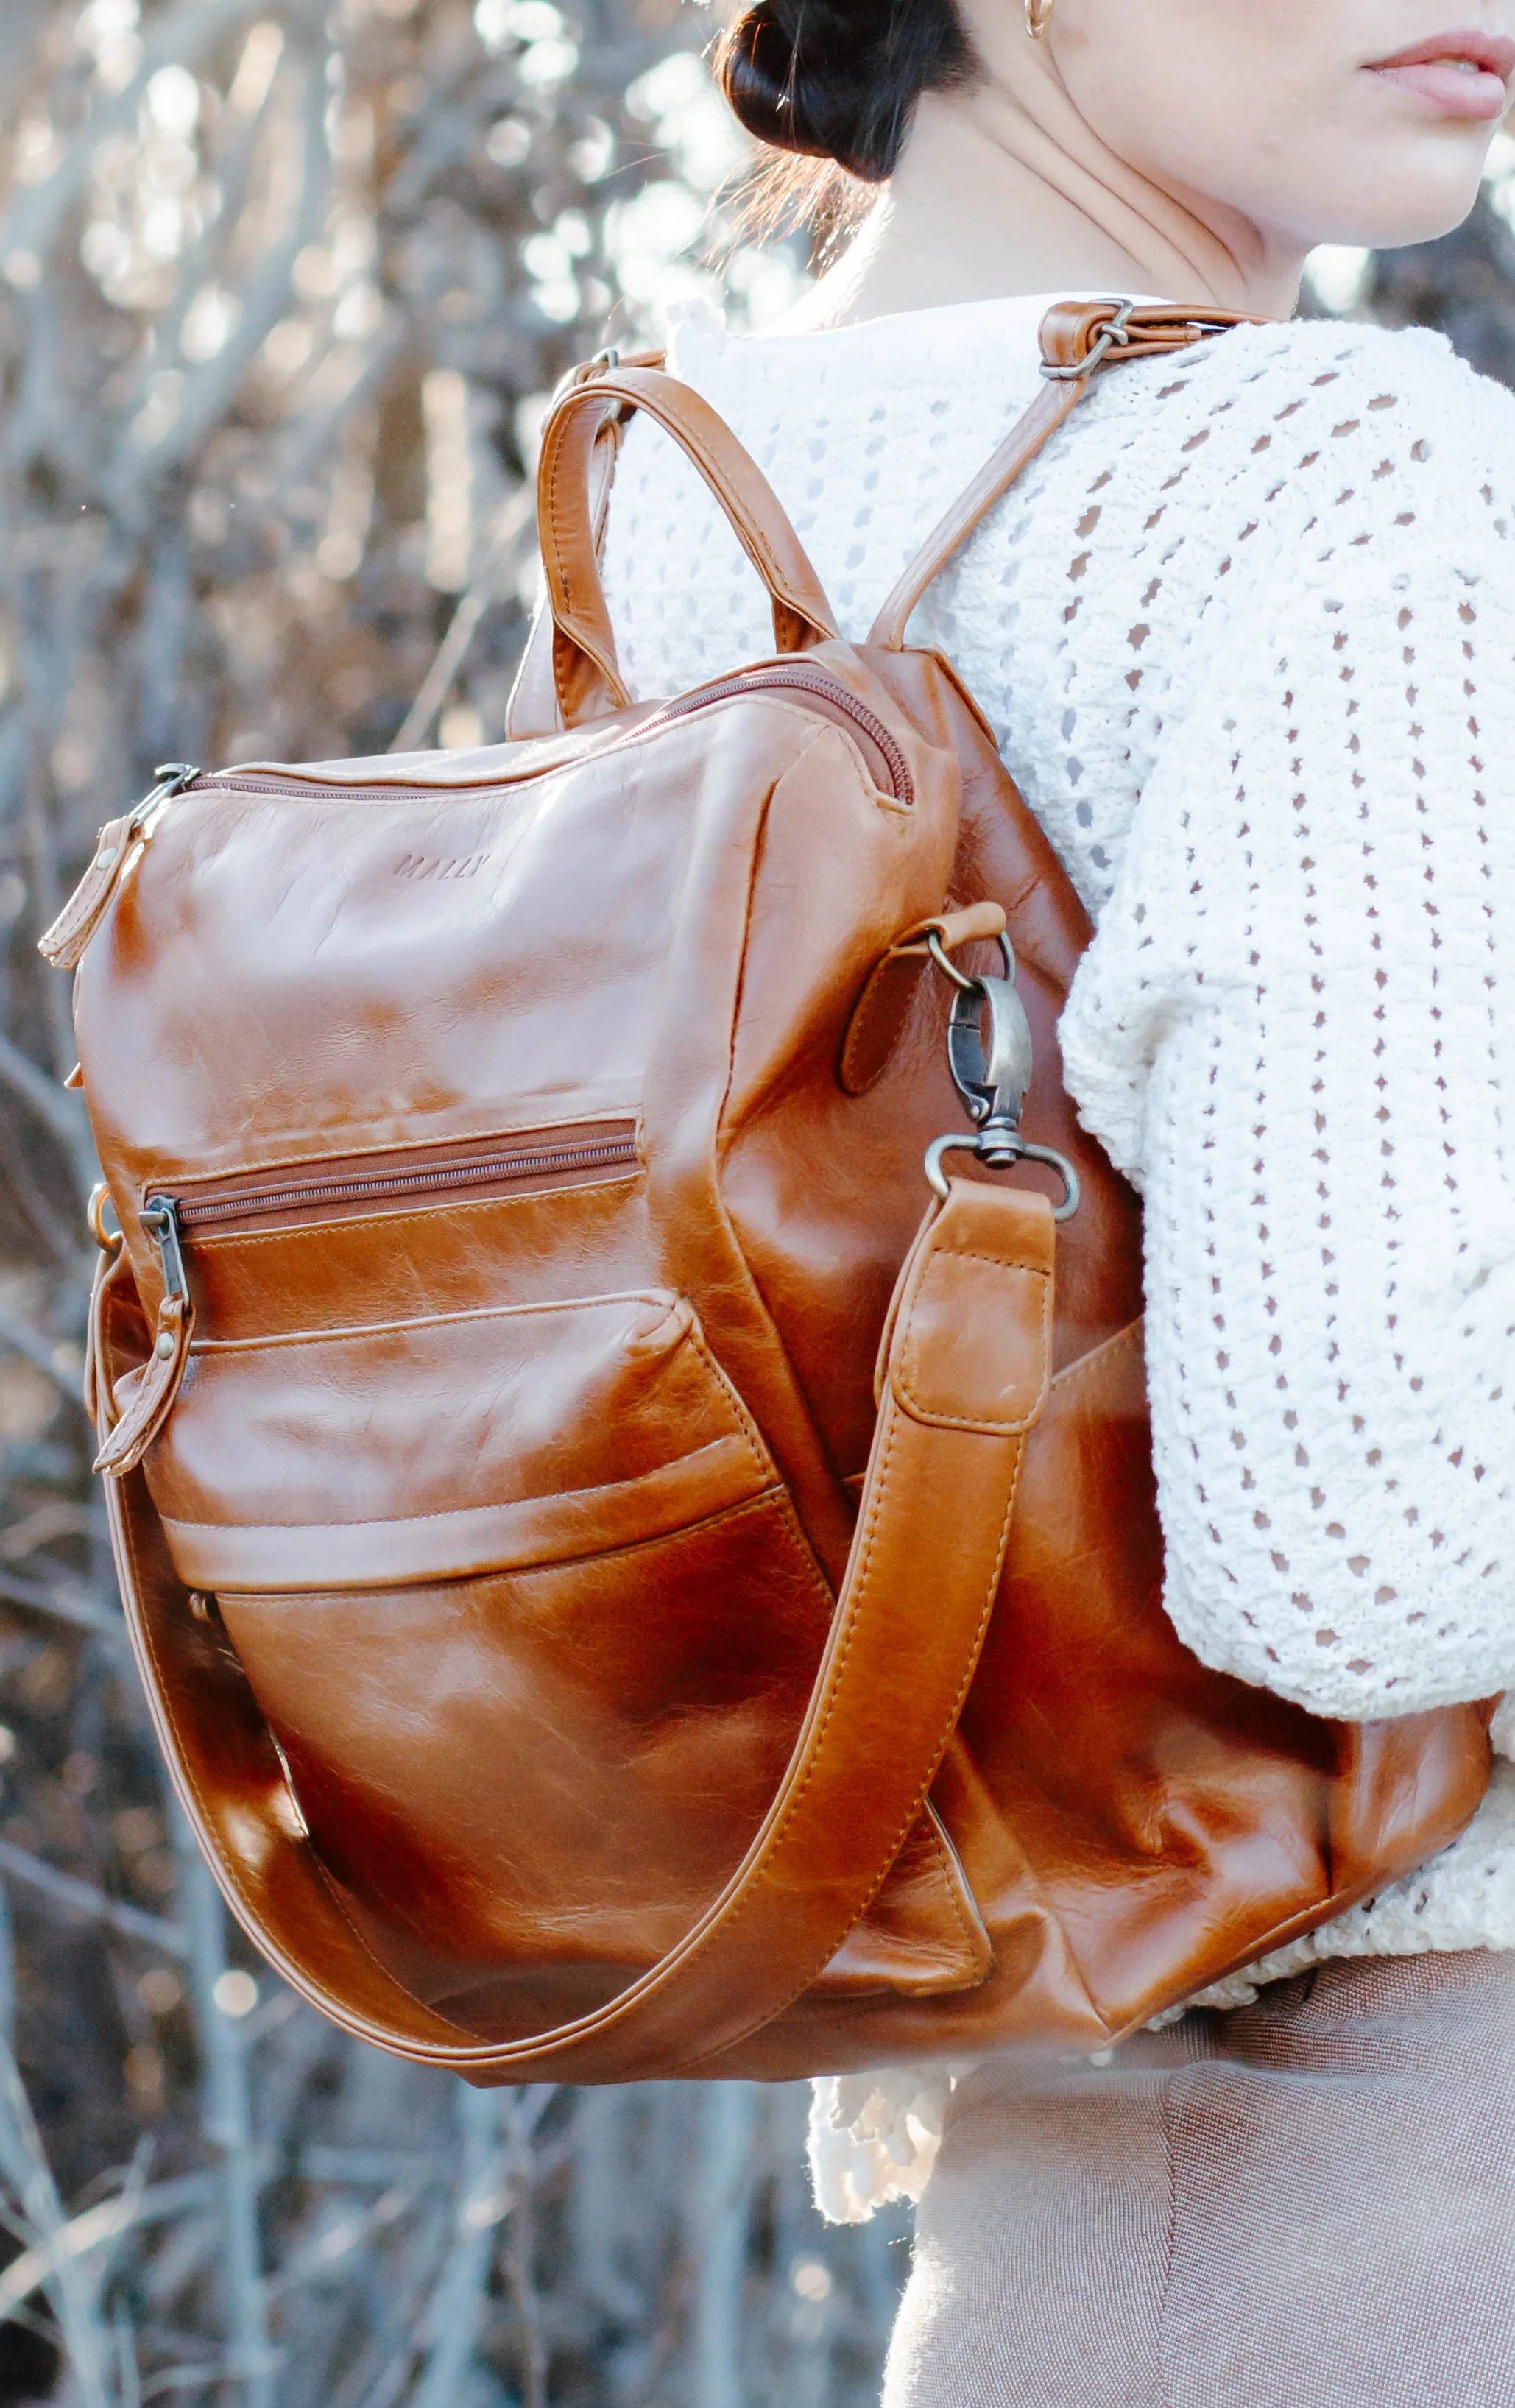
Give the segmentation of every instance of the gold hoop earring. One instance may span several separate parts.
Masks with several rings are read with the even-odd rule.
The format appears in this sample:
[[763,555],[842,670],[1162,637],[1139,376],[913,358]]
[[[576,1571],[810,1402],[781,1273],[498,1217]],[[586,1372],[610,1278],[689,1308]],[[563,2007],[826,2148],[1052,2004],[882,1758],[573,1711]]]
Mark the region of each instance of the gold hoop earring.
[[1047,39],[1050,31],[1056,0],[1024,0],[1026,29],[1031,38],[1038,41]]

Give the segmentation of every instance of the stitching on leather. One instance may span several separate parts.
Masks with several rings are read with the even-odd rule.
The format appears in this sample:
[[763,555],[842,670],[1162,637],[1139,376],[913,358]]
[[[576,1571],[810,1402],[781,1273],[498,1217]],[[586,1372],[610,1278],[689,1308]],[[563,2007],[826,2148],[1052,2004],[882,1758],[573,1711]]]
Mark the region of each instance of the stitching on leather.
[[276,1332],[253,1338],[200,1340],[193,1350],[198,1353],[237,1354],[258,1352],[295,1345],[316,1346],[432,1328],[594,1309],[609,1304],[632,1302],[662,1303],[677,1294],[671,1291],[629,1291],[580,1298],[550,1299],[528,1305],[493,1305],[380,1323],[350,1325],[307,1331]]
[[[735,1054],[752,940],[752,912],[757,882],[756,863],[765,837],[767,821],[778,787],[831,729],[828,723],[819,727],[806,714],[810,738],[768,785],[757,814],[749,856],[739,952],[732,993],[723,1082],[714,1119],[714,1140],[719,1148],[725,1125],[735,1075]],[[745,1296],[760,1316],[765,1340],[779,1359],[797,1418],[808,1434],[816,1460],[822,1469],[836,1475],[812,1408],[761,1283],[748,1259],[727,1207],[719,1174],[710,1182],[716,1226],[745,1288]],[[834,1591],[825,1584],[828,1602],[835,1603]]]
[[[139,1607],[136,1620],[138,1635],[150,1663],[156,1695],[174,1738],[179,1770],[194,1799],[207,1830],[215,1831],[215,1819],[184,1739],[183,1727],[178,1712],[171,1682],[166,1678],[149,1616]],[[246,1910],[250,1920],[260,1932],[272,1929],[267,1917],[256,1908],[234,1859],[217,1843],[214,1853],[220,1869]],[[135,1591],[139,1598],[146,1594],[129,1510],[122,1501],[121,1525]],[[332,1902],[360,1947],[389,1981],[395,1982],[347,1913],[340,1899],[333,1893]],[[325,1869],[312,1843],[308,1843],[311,1857],[325,1879]],[[325,1996],[336,1997],[319,1984]]]
[[922,1404],[913,1390],[919,1372],[919,1341],[912,1328],[908,1328],[898,1375],[898,1388],[902,1402],[920,1419],[935,1426],[1008,1435],[1026,1428],[1043,1407],[1049,1387],[1047,1376],[1053,1292],[1051,1272],[1034,1265],[1007,1259],[997,1255],[942,1246],[935,1250],[922,1269],[915,1291],[918,1296],[927,1274],[936,1261],[950,1259],[982,1262],[995,1268],[1036,1279],[1041,1283],[1040,1334],[1045,1371],[1035,1406],[1012,1420],[989,1421],[982,1416],[959,1416],[941,1413]]
[[[176,1515],[161,1514],[165,1526],[198,1531],[214,1531],[276,1528],[296,1534],[307,1529],[339,1530],[386,1529],[406,1525],[448,1521],[464,1514],[507,1509],[518,1503],[525,1505],[552,1504],[601,1498],[615,1488],[630,1489],[663,1471],[689,1464],[745,1434],[734,1430],[656,1468],[650,1474],[636,1475],[629,1481],[595,1484],[572,1490],[540,1492],[520,1498],[498,1499],[471,1507],[457,1507],[393,1516],[373,1516],[349,1523],[278,1525],[187,1521]],[[776,1467],[759,1458],[753,1468],[769,1478],[770,1487],[779,1484]],[[421,1580],[455,1577],[448,1573],[417,1575]],[[532,1567],[523,1565],[509,1569],[528,1570]],[[729,1510],[724,1506],[713,1509],[717,1513]],[[605,1553],[619,1552],[614,1548],[606,1548]],[[751,1500],[733,1499],[734,1504]],[[627,1544],[643,1543],[635,1540]]]
[[692,1302],[688,1301],[692,1319],[687,1336],[738,1425],[758,1469],[765,1472],[772,1472],[776,1481],[779,1478],[778,1469],[756,1424],[736,1388],[711,1353],[698,1315]]
[[[789,575],[754,510],[757,498],[754,494],[751,504],[742,496],[739,483],[729,477],[713,451],[708,455],[709,475],[703,461],[693,462],[704,481],[711,485],[729,516],[742,520],[743,529],[753,539],[787,605],[808,624],[811,621],[811,613],[798,598]],[[637,406],[648,409],[682,450],[679,414],[639,400]],[[707,440],[694,422],[686,432],[697,446]]]
[[[550,2057],[558,2049],[576,2046],[613,2035],[615,2027],[645,2001],[623,1993],[608,2002],[588,2021],[588,2028],[569,2028],[562,2038],[554,2031],[500,2047],[490,2042],[450,2049],[446,2043],[418,2041],[399,2026],[393,2027],[411,2048],[426,2052],[423,2061],[444,2067],[468,2063],[485,2070],[534,2064]],[[158,1656],[144,1617],[138,1619],[153,1667],[156,1689],[179,1746],[179,1764],[207,1825],[214,1828],[203,1790],[181,1742],[179,1723],[174,1710],[170,1689],[161,1671]],[[339,1896],[334,1891],[329,1874],[313,1842],[308,1842],[310,1855],[332,1903],[359,1947],[388,1981],[408,1997],[395,1975],[383,1964],[346,1910]],[[218,1846],[216,1856],[229,1883],[244,1905],[250,1920],[260,1931],[272,1929],[267,1918],[255,1908],[235,1864]],[[764,1496],[729,1511],[729,1514],[707,1517],[708,1521],[733,1518],[754,1512],[769,1500]],[[350,2014],[336,1999],[336,1994],[322,1984],[315,1985],[338,2006],[339,2020]],[[356,2018],[374,2031],[384,2028],[379,2019],[356,2010]],[[127,1544],[137,1586],[141,1586],[127,1522]],[[662,1994],[665,1983],[653,1990],[646,2003],[654,2003]],[[657,1970],[652,1968],[627,1989],[635,1989]],[[426,2013],[436,2013],[422,2001],[412,2000]],[[707,1525],[691,1525],[691,1529]]]
[[[775,786],[810,750],[810,741],[826,735],[839,738],[850,763],[854,766],[862,792],[870,798],[879,799],[879,792],[863,767],[861,748],[846,728],[800,704],[785,699],[781,691],[758,689],[750,693],[730,695],[702,706],[702,711],[719,712],[761,701],[765,710],[790,718],[804,729],[808,740],[773,780]],[[615,741],[618,755],[641,742],[652,743],[667,732],[667,726],[648,724],[633,728]],[[881,802],[891,810],[903,810],[884,796]]]
[[[893,965],[909,963],[913,957],[909,948],[892,947],[870,973],[848,1030],[840,1063],[845,1080],[860,1075],[855,1068],[857,1054],[865,1051],[870,1033],[884,1011],[884,996],[892,982],[888,974]],[[915,981],[899,1015],[899,1036],[903,1036],[916,989],[929,957],[923,953],[916,966]],[[888,1067],[893,1048],[889,1049],[866,1083],[873,1084]]]
[[[681,2059],[681,2066],[701,2066],[712,2057],[722,2057],[729,2049],[736,2049],[758,2030],[764,2030],[779,2018],[817,1982],[846,1937],[860,1923],[889,1876],[889,1870],[910,1834],[910,1829],[927,1799],[942,1761],[942,1753],[956,1727],[956,1720],[973,1682],[973,1673],[978,1668],[978,1654],[994,1609],[994,1600],[999,1593],[999,1564],[1005,1556],[1005,1547],[1009,1537],[1009,1523],[1014,1512],[1014,1491],[1011,1491],[1011,1500],[999,1534],[999,1555],[994,1565],[994,1579],[990,1584],[990,1593],[978,1621],[978,1629],[973,1637],[973,1671],[968,1671],[964,1677],[941,1734],[936,1741],[936,1746],[927,1780],[921,1784],[908,1811],[889,1845],[889,1853],[884,1859],[860,1909],[838,1929],[817,1964],[817,1968],[788,1992],[788,1997],[778,2001],[778,2006],[758,2018],[721,2042],[721,2047],[706,2049],[695,2057]],[[1017,1446],[1017,1485],[1019,1485],[1019,1458],[1023,1451],[1023,1439]],[[747,1905],[747,1899],[742,1899],[742,1905]]]
[[[195,1193],[227,1177],[270,1180],[319,1171],[334,1160],[370,1161],[377,1166],[463,1146],[527,1145],[534,1141],[574,1140],[597,1128],[631,1135],[637,1151],[636,1168],[642,1168],[640,1102],[587,1112],[556,1122],[533,1124],[522,1128],[503,1128],[495,1123],[455,1130],[439,1139],[408,1139],[381,1146],[350,1148],[347,1153],[294,1154],[192,1179],[180,1200],[193,1200]],[[153,1193],[168,1173],[143,1184],[143,1197]],[[226,1242],[212,1232],[196,1241],[202,1245]],[[402,791],[395,799],[408,802],[413,796]],[[474,1199],[463,1197],[459,1203],[465,1205]]]
[[[664,431],[689,456],[686,442],[706,454],[691,461],[731,519],[742,521],[738,540],[744,532],[752,539],[784,604],[808,625],[816,624],[811,609],[802,600],[789,571],[775,550],[758,514],[758,497],[744,498],[739,482],[726,474],[693,412],[686,425],[681,409],[672,408],[656,397],[637,394],[622,395],[661,425]],[[554,496],[563,445],[561,440],[554,446],[549,496]],[[564,427],[591,406],[586,401],[576,411],[565,410]],[[614,383],[580,390],[615,394]],[[567,596],[567,580],[565,574],[563,590]],[[557,532],[554,516],[554,544]]]
[[1024,1271],[1044,1279],[1052,1275],[1047,1266],[1041,1263],[1023,1261],[1017,1255],[1010,1256],[979,1249],[942,1245],[932,1249],[932,1259],[955,1259],[982,1262],[995,1268]]
[[[950,1904],[969,1954],[977,1959],[979,1935],[974,1929],[964,1909],[953,1875],[953,1859],[949,1850],[944,1834],[926,1813],[926,1829],[945,1881]],[[929,1802],[929,1787],[920,1811],[923,1814]],[[877,1901],[877,1892],[869,1906]],[[882,1880],[887,1880],[887,1870]]]
[[[388,1582],[382,1585],[396,1589],[428,1587],[446,1580],[485,1581],[522,1579],[573,1570],[577,1566],[613,1561],[708,1530],[724,1522],[758,1512],[783,1493],[777,1481],[755,1495],[714,1508],[671,1528],[608,1545],[590,1545],[578,1555],[494,1568],[484,1568],[471,1574],[422,1573],[409,1580]],[[318,1584],[305,1590],[236,1590],[227,1587],[224,1594],[252,1598],[268,1597],[283,1599],[334,1598],[346,1600],[356,1594],[373,1594],[378,1592]]]
[[[861,1908],[840,1928],[817,1965],[775,2006],[714,2048],[680,2061],[682,2066],[695,2066],[737,2046],[755,2030],[766,2028],[809,1989],[852,1928],[871,1906],[927,1797],[976,1672],[980,1651],[996,1600],[1025,1451],[1023,1438],[1017,1440],[1011,1484],[986,1597],[975,1633],[971,1658],[936,1740],[930,1769],[900,1825]],[[836,1701],[847,1652],[845,1648],[837,1665],[832,1700],[815,1742],[815,1756]],[[805,1779],[770,1846],[777,1847],[814,1769],[814,1755]],[[736,1904],[722,1928],[728,1929],[750,1901],[750,1894]],[[888,1468],[887,1455],[880,1480],[879,1512]],[[877,1515],[869,1529],[870,1553],[877,1524]],[[891,1426],[891,1449],[897,1422]]]
[[[419,2041],[399,2023],[346,2009],[333,1989],[307,1974],[303,1980],[336,2007],[338,2023],[350,2031],[359,2023],[370,2032],[385,2031],[427,2053],[423,2061],[444,2067],[469,2063],[487,2070],[508,2060],[483,2042],[452,2047],[444,2042]],[[179,1770],[193,1798],[207,1829],[214,1831],[215,1820],[183,1738],[183,1728],[147,1613],[138,1606],[136,1630],[151,1667],[154,1690],[175,1742]],[[395,1974],[384,1965],[348,1912],[313,1842],[305,1844],[332,1906],[362,1952],[390,1984],[425,2014],[437,2013],[407,1992]],[[269,1918],[257,1909],[236,1864],[218,1842],[214,1851],[221,1871],[245,1909],[249,1920],[258,1932],[274,1932]],[[122,1499],[120,1523],[135,1591],[139,1599],[145,1593],[130,1512]],[[293,1968],[299,1962],[275,1939],[277,1954]]]
[[835,1612],[836,1597],[826,1578],[800,1521],[788,1487],[780,1478],[774,1494],[779,1501],[782,1519],[799,1552],[807,1576],[819,1598],[823,1601],[829,1618]]
[[[557,423],[558,433],[550,436],[546,455],[548,467],[545,494],[539,484],[538,492],[551,533],[553,553],[559,563],[564,598],[569,611],[577,619],[581,608],[572,590],[568,559],[559,539],[561,521],[560,495],[564,459],[570,430],[577,433],[577,422],[592,406],[586,402],[575,409],[566,409]],[[623,695],[626,690],[619,669],[619,663],[593,543],[593,530],[591,526],[591,555],[594,562],[594,577],[600,583],[601,604],[610,641],[610,672],[591,652],[581,638],[565,630],[579,647],[590,670],[609,689],[620,683]],[[582,461],[586,489],[597,433],[591,433]],[[557,682],[554,664],[553,687],[556,697]]]
[[[724,1406],[734,1426],[725,1433],[655,1468],[653,1475],[695,1462],[734,1438],[743,1444],[753,1470],[766,1482],[764,1496],[783,1485],[777,1466],[736,1389],[711,1354],[697,1317],[693,1316],[682,1340],[693,1347],[711,1383],[717,1402]],[[493,1500],[478,1507],[458,1507],[394,1516],[366,1517],[358,1523],[310,1526],[324,1528],[383,1528],[393,1526],[449,1521],[462,1514],[516,1504],[547,1504],[592,1499],[640,1484],[636,1480],[591,1484],[572,1490],[540,1492],[517,1499]],[[629,1546],[657,1542],[732,1510],[723,1506],[654,1540],[628,1541],[603,1549],[587,1549],[583,1555],[550,1559],[552,1566],[584,1560],[599,1554],[620,1554]],[[273,1526],[298,1529],[307,1526],[271,1526],[196,1522],[184,1524],[178,1516],[166,1515],[159,1517],[177,1526],[202,1530]],[[511,1571],[532,1570],[531,1565],[509,1566]],[[489,1314],[453,1317],[459,1319],[498,1317]],[[532,1307],[518,1310],[533,1312],[555,1308]],[[255,1342],[288,1343],[293,1340]],[[477,1576],[491,1577],[487,1570]],[[442,1575],[419,1575],[422,1579]]]
[[194,1310],[165,1304],[160,1311],[153,1339],[165,1333],[165,1326],[171,1323],[177,1350],[166,1361],[157,1355],[156,1345],[144,1363],[135,1368],[141,1376],[136,1391],[101,1441],[100,1454],[109,1457],[103,1469],[119,1477],[133,1469],[162,1432],[180,1393],[193,1347]]
[[[183,1743],[182,1728],[148,1617],[138,1605],[136,1620],[137,1633],[151,1667],[154,1691],[175,1741],[179,1769],[208,1829],[214,1829],[214,1820],[192,1759]],[[544,2050],[537,2044],[527,2043],[530,2053],[523,2061],[518,2056],[520,2042],[500,2049],[489,2043],[465,2044],[455,2048],[440,2042],[418,2042],[396,2024],[390,2028],[424,2055],[424,2061],[447,2068],[467,2063],[488,2071],[521,2061],[530,2062]],[[364,1955],[403,1996],[409,1996],[394,1975],[382,1964],[336,1896],[314,1843],[307,1844],[336,1912]],[[236,1864],[218,1844],[215,1849],[217,1863],[258,1931],[272,1930],[267,1918],[256,1909]],[[121,1505],[120,1526],[136,1598],[145,1594],[130,1512],[123,1498]],[[350,2030],[356,2021],[374,2032],[385,2028],[379,2019],[360,2014],[352,2018],[324,1984],[308,1983],[338,2007],[338,2021]],[[602,2013],[611,2016],[620,2001],[612,2000]],[[576,2037],[594,2039],[600,2035],[593,2029]],[[286,1955],[280,1943],[275,1942],[279,1956]]]
[[[694,423],[685,428],[681,414],[648,395],[624,395],[654,420],[689,457],[688,442],[696,447],[693,464],[733,523],[739,521],[738,540],[748,537],[762,558],[780,602],[808,625],[814,624],[812,610],[803,602],[753,509],[706,447],[707,439]],[[577,616],[579,609],[570,590],[567,558],[560,541],[559,491],[568,429],[593,406],[589,398],[574,406],[572,396],[559,423],[562,431],[550,447],[546,499],[554,552],[559,562],[565,600]],[[615,394],[614,384],[579,388],[584,394]],[[600,667],[591,655],[591,666]]]
[[[577,434],[576,421],[588,406],[581,404],[577,410],[565,411],[554,429],[550,429],[548,439],[546,493],[544,496],[546,510],[552,536],[554,552],[558,560],[564,595],[570,609],[577,609],[571,586],[568,561],[560,545],[559,483],[570,431]],[[588,452],[584,458],[587,482]],[[593,451],[592,437],[588,452]]]
[[[821,1959],[821,1970],[872,1902],[927,1796],[944,1746],[958,1718],[994,1603],[1015,1502],[1024,1449],[1022,1440],[1016,1445],[1012,1482],[985,1604],[975,1634],[972,1667],[965,1671],[938,1736],[930,1770],[920,1788],[889,1847],[859,1914],[850,1916]],[[157,1693],[176,1741],[181,1770],[207,1826],[213,1827],[200,1783],[184,1749],[169,1685],[164,1678],[158,1654],[146,1617],[138,1613],[138,1625],[153,1670]],[[487,2047],[455,2049],[423,2042],[428,2061],[439,2064],[469,2063],[491,2067],[531,2061],[550,2051],[549,2036],[543,2035],[539,2043],[528,2043],[528,2055],[522,2058],[518,2043],[504,2051],[492,2051]],[[835,1670],[830,1697],[807,1772],[769,1845],[769,1859],[791,1822],[812,1778],[822,1741],[836,1709],[859,1616],[855,1611]],[[870,1514],[866,1540],[867,1558],[859,1585],[859,1603],[867,1580],[891,1476],[892,1459],[900,1423],[893,1416],[880,1469],[876,1505]],[[236,1869],[218,1852],[218,1858],[229,1882],[257,1928],[266,1928],[265,1919],[255,1910]],[[366,1956],[392,1983],[395,1978],[374,1954],[325,1882],[333,1905]],[[811,1985],[817,1974],[809,1971],[784,1999],[756,2020],[759,2025],[772,2021]],[[135,1584],[140,1595],[142,1587],[131,1522],[123,1501],[121,1521]],[[607,2002],[606,2030],[635,2011],[636,2000]],[[729,1928],[751,1902],[751,1894],[737,1902],[716,1932]],[[762,1497],[731,1510],[733,1519],[761,1508],[769,1500]],[[749,2025],[746,2031],[722,2042],[724,2049],[735,2045],[757,2026]],[[577,2041],[590,2041],[602,2035],[593,2028],[575,2035]],[[310,1851],[324,1879],[318,1851]],[[555,2045],[573,2045],[566,2040]]]
[[1091,1377],[1116,1350],[1140,1348],[1144,1316],[1134,1321],[1055,1375],[1051,1383],[1053,1389],[1060,1392],[1072,1388],[1081,1381]]
[[[856,1594],[848,1617],[848,1624],[831,1675],[829,1693],[822,1719],[812,1740],[809,1762],[779,1824],[770,1835],[767,1853],[769,1859],[779,1847],[813,1779],[825,1737],[836,1710],[861,1615],[863,1595],[871,1573],[879,1526],[882,1519],[899,1426],[898,1417],[892,1415],[880,1467],[876,1498],[864,1541],[864,1555]],[[736,1902],[724,1928],[729,1928],[750,1903],[751,1893]],[[907,1821],[891,1853],[891,1862],[910,1826]]]
[[503,1208],[523,1208],[550,1195],[601,1191],[626,1185],[645,1176],[645,1166],[639,1162],[618,1173],[578,1180],[570,1178],[554,1184],[492,1197],[449,1201],[442,1197],[427,1202],[402,1203],[391,1211],[347,1220],[334,1215],[330,1220],[292,1223],[282,1227],[197,1238],[196,1251],[236,1251],[339,1227],[346,1234],[362,1234],[428,1215],[446,1214],[452,1219]]

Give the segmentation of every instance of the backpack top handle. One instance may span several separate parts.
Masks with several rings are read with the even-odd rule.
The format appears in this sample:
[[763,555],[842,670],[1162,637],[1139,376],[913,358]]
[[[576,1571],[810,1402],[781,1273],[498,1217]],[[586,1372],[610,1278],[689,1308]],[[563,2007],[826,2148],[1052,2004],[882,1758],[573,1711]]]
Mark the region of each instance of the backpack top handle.
[[776,648],[783,653],[804,650],[837,635],[832,608],[787,514],[762,472],[712,408],[692,389],[652,367],[614,366],[572,386],[556,401],[544,428],[537,482],[538,525],[549,607],[554,626],[553,679],[564,724],[570,728],[631,701],[621,672],[596,553],[591,487],[594,449],[609,412],[640,409],[657,421],[684,452],[711,491],[772,599]]

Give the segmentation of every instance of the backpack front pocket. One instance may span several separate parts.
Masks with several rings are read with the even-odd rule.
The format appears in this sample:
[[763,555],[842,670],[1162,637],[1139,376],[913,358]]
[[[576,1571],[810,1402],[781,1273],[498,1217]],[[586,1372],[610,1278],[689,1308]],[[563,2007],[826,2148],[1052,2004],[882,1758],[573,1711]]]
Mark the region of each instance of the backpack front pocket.
[[300,1813],[360,1928],[413,1989],[494,2030],[508,2027],[519,1990],[522,2023],[606,1997],[690,1923],[738,1863],[777,1787],[805,1711],[832,1603],[763,1440],[712,1357],[687,1301],[650,1292],[195,1348],[176,1410],[145,1467],[179,1578],[216,1605],[284,1757]]
[[[711,1360],[689,1305],[656,1292],[558,1304],[467,1312],[387,1326],[197,1346],[175,1412],[149,1463],[150,1481],[181,1579],[199,1590],[295,1593],[336,1586],[367,1589],[568,1560],[663,1535],[765,1493],[778,1479],[759,1435]],[[341,1521],[328,1519],[334,1497],[345,1507]]]

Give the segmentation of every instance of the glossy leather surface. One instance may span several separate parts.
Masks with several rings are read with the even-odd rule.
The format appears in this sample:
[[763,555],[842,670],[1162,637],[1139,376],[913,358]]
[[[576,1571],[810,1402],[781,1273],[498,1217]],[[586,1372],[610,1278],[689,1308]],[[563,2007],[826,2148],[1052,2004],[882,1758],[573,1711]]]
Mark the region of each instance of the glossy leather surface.
[[[950,666],[932,654],[841,643],[792,529],[697,399],[641,366],[570,390],[549,425],[542,486],[559,687],[542,735],[469,755],[247,774],[176,800],[105,902],[90,895],[76,1013],[92,1121],[126,1241],[97,1285],[89,1370],[122,1588],[159,1733],[188,1811],[235,1912],[288,1979],[350,2030],[481,2082],[705,2072],[783,2075],[1029,2041],[1092,2048],[1431,1854],[1471,1815],[1488,1778],[1487,1711],[1472,1708],[1366,1729],[1328,1725],[1198,1665],[1166,1623],[1142,1378],[1138,1203],[1079,1125],[1061,1080],[1054,1025],[1090,926]],[[912,799],[876,785],[877,749],[796,690],[738,691],[687,717],[599,710],[618,676],[597,586],[590,470],[610,412],[650,406],[704,460],[774,595],[780,639],[889,736]],[[966,1123],[945,1063],[946,985],[922,964],[918,932],[947,915],[963,961],[993,968],[994,906],[1012,933],[1036,1053],[1025,1132],[1078,1162],[1084,1201],[1056,1234],[1040,1174],[964,1170],[938,1211],[921,1176],[925,1145]],[[445,1177],[481,1145],[567,1163],[621,1126],[636,1140],[617,1165],[459,1193]],[[191,1301],[158,1354],[164,1282],[139,1211],[161,1192],[184,1204]],[[1097,309],[1049,328],[1052,357],[1098,340]],[[1142,342],[1189,340],[1165,313]]]

